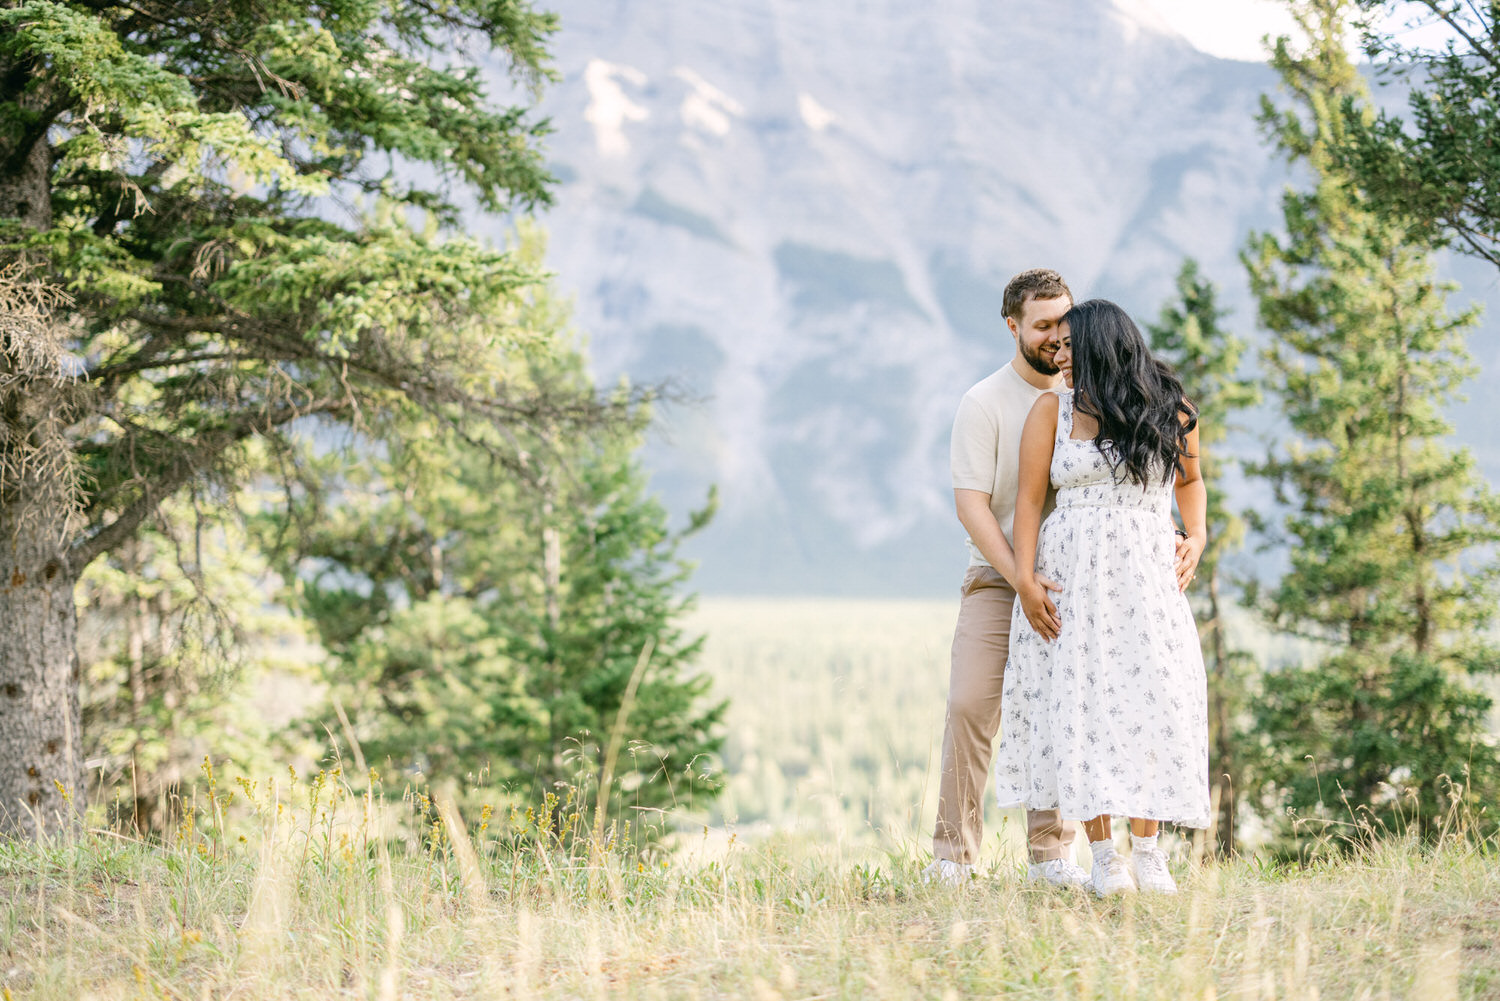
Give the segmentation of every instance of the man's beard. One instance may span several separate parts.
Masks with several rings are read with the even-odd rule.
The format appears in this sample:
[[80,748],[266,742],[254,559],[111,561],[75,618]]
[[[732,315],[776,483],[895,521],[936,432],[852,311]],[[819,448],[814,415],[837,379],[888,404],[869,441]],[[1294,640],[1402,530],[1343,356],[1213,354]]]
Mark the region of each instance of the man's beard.
[[1040,353],[1040,349],[1032,350],[1022,340],[1020,347],[1022,356],[1035,371],[1042,375],[1050,376],[1056,374],[1061,370],[1055,363],[1047,359]]

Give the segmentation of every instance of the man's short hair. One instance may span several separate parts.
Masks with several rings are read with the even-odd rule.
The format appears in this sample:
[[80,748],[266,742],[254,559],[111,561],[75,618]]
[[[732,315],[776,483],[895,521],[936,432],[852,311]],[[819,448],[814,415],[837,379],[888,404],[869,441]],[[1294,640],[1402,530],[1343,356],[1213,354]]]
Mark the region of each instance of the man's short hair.
[[1066,296],[1071,302],[1073,298],[1071,291],[1059,273],[1051,269],[1037,268],[1022,272],[1011,279],[1004,290],[1002,308],[1002,316],[1019,321],[1025,303],[1033,299],[1053,299]]

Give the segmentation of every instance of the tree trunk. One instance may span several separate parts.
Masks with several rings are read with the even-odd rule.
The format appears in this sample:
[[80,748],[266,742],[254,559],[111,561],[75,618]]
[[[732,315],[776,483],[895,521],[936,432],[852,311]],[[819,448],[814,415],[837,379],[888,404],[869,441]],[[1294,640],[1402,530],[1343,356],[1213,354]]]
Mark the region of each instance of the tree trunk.
[[1213,784],[1217,793],[1218,815],[1215,826],[1218,853],[1226,856],[1233,853],[1236,820],[1235,799],[1238,789],[1238,768],[1235,755],[1234,724],[1232,705],[1236,683],[1228,657],[1220,612],[1218,571],[1216,566],[1209,576],[1208,586],[1213,670],[1218,683],[1210,687],[1210,726],[1213,737]]
[[[52,222],[50,177],[51,159],[51,146],[46,137],[46,122],[38,122],[31,131],[23,131],[20,135],[0,140],[0,218],[14,218],[35,229],[48,229]],[[17,100],[22,107],[33,111],[48,98],[51,89],[43,87],[26,96],[8,94],[0,95],[4,99]],[[0,63],[0,72],[11,70],[9,65]]]
[[32,837],[76,823],[84,799],[79,702],[79,665],[76,649],[75,575],[69,566],[64,545],[65,514],[53,506],[43,507],[12,498],[13,502],[0,505],[0,834]]
[[[558,713],[563,689],[561,664],[557,660],[557,646],[561,618],[560,601],[562,565],[561,536],[553,521],[555,514],[550,483],[544,486],[546,493],[541,509],[542,568],[548,641],[551,649],[548,666],[550,674],[550,696],[548,702],[548,720],[551,755],[550,773],[545,779],[548,790],[565,776],[568,768],[566,734]],[[560,797],[551,810],[552,831],[560,835],[565,829],[565,816],[571,807]]]
[[[0,835],[33,837],[76,823],[84,801],[75,589],[80,569],[68,557],[74,499],[64,465],[55,461],[64,404],[56,359],[47,352],[28,351],[15,339],[23,333],[13,328],[5,340],[0,360],[8,384],[0,398]],[[35,114],[31,122],[0,137],[0,218],[12,218],[39,231],[52,226],[50,125],[63,106],[53,104],[59,88],[32,76],[35,67],[19,67],[6,61],[0,67],[7,88],[0,98]],[[28,320],[45,326],[51,318],[39,315]]]

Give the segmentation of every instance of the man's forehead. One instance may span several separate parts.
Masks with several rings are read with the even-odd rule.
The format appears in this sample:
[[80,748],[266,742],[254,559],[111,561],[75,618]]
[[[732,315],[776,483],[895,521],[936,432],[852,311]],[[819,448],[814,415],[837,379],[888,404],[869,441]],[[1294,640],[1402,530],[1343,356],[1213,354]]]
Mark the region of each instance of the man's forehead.
[[1072,300],[1066,295],[1047,298],[1036,296],[1027,299],[1022,306],[1022,320],[1030,322],[1045,319],[1057,320],[1072,307]]

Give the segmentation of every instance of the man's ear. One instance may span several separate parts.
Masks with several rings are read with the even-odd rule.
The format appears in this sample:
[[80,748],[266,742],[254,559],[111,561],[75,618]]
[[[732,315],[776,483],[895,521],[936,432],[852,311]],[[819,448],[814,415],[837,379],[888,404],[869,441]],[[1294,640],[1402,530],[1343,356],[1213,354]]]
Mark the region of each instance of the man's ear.
[[1019,328],[1017,320],[1013,317],[1006,317],[1006,323],[1009,330],[1013,337],[1019,337]]

